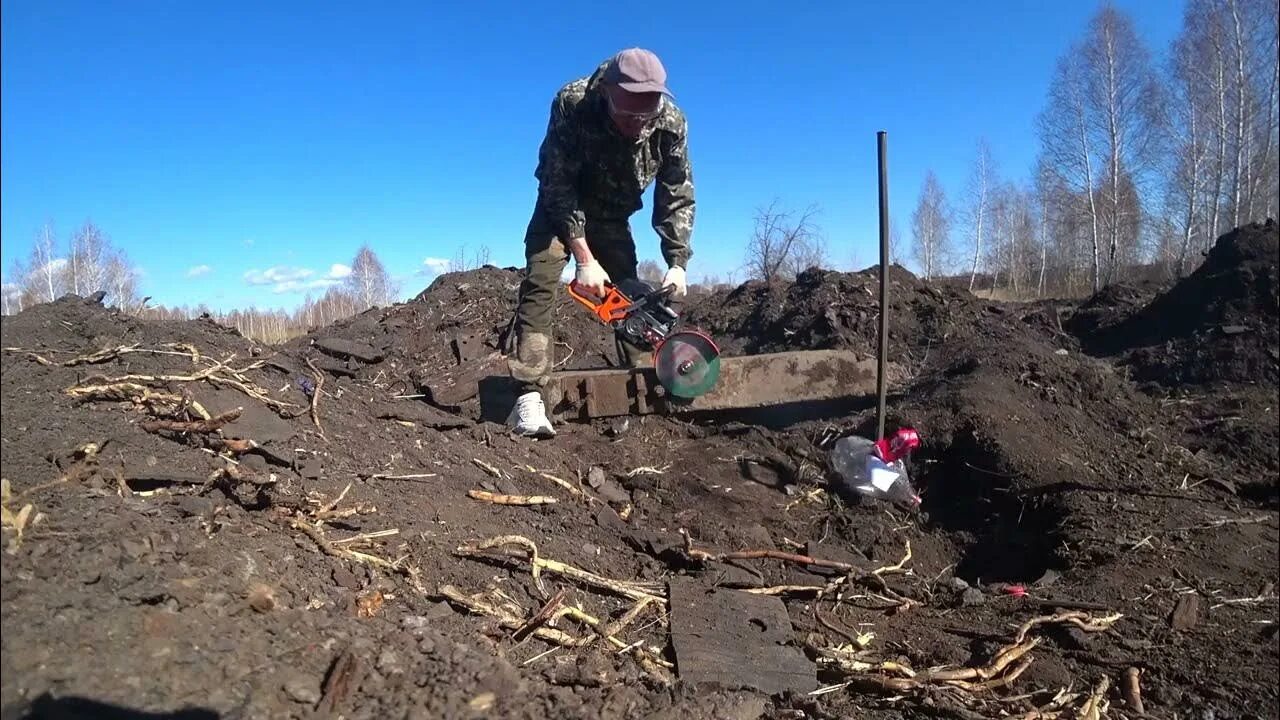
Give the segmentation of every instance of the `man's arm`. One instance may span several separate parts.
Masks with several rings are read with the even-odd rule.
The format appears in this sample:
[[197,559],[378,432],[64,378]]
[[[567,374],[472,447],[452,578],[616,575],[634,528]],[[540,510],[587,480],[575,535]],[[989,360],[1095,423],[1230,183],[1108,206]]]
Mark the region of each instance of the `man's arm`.
[[695,212],[693,177],[687,149],[687,125],[681,116],[677,131],[672,134],[673,138],[665,153],[656,178],[652,224],[660,239],[661,251],[669,267],[685,268],[692,253],[690,242]]
[[557,237],[567,244],[585,236],[585,216],[579,206],[577,183],[581,160],[577,151],[565,101],[563,94],[558,94],[552,104],[548,127],[539,151],[539,163],[535,175],[539,182],[539,200]]

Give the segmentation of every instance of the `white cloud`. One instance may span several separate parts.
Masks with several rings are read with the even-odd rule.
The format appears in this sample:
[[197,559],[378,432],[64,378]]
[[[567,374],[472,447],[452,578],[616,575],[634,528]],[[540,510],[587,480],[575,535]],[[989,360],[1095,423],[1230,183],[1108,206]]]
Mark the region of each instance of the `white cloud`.
[[331,265],[327,273],[321,275],[309,268],[286,266],[274,266],[265,270],[252,269],[244,274],[244,281],[251,286],[270,286],[271,292],[275,294],[296,293],[328,288],[342,283],[351,273],[351,268],[345,264],[336,263]]
[[255,286],[280,284],[301,281],[313,275],[315,271],[305,268],[299,268],[283,266],[275,266],[263,271],[254,269],[244,273],[244,279],[247,284]]
[[288,281],[276,284],[272,289],[272,293],[279,294],[301,292],[317,289],[323,289],[338,284],[339,281],[331,278],[320,278],[308,281]]
[[422,263],[423,267],[419,270],[419,274],[428,277],[434,277],[446,272],[451,264],[449,259],[434,257],[426,257]]
[[190,268],[185,275],[189,278],[194,278],[202,276],[212,272],[212,267],[206,264],[202,264]]

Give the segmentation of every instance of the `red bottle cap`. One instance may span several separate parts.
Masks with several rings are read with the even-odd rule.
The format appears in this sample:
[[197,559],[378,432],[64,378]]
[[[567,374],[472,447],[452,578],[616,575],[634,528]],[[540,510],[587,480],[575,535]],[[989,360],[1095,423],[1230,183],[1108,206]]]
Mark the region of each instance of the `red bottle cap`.
[[892,462],[907,456],[920,445],[921,441],[918,433],[914,428],[904,427],[895,432],[891,437],[878,440],[875,444],[877,454],[886,462]]

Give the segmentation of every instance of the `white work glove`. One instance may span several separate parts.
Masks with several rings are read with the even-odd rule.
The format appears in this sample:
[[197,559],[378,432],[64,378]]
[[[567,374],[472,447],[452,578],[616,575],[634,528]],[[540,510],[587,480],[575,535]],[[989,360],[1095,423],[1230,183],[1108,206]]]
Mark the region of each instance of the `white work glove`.
[[678,266],[673,266],[666,273],[662,281],[662,288],[673,286],[676,288],[672,293],[672,297],[680,298],[685,296],[687,292],[686,271],[682,268]]
[[593,259],[585,262],[579,262],[576,267],[575,280],[580,287],[598,297],[604,297],[606,293],[605,286],[611,279],[598,262]]

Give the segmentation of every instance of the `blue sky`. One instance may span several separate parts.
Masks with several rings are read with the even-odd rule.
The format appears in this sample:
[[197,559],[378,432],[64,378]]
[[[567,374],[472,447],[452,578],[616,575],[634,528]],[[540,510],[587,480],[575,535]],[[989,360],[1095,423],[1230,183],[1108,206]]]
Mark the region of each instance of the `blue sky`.
[[[818,221],[836,266],[861,268],[876,262],[875,132],[889,133],[891,211],[903,234],[926,170],[934,169],[953,200],[962,191],[978,137],[986,136],[1004,176],[1024,179],[1036,153],[1035,122],[1056,58],[1081,35],[1097,6],[1086,2],[720,3],[557,3],[553,4],[377,2],[360,11],[339,3],[3,0],[0,136],[0,225],[4,271],[28,253],[37,228],[48,218],[63,239],[88,218],[100,226],[143,272],[142,291],[160,304],[207,303],[216,309],[292,307],[341,272],[363,241],[371,245],[410,297],[428,283],[442,260],[486,246],[497,265],[522,265],[522,236],[536,192],[532,173],[553,92],[623,46],[653,48],[667,65],[670,85],[688,116],[698,202],[691,276],[739,272],[755,209],[776,199],[785,207],[819,206]],[[1174,0],[1119,1],[1159,60],[1179,28],[1183,4]],[[642,257],[660,257],[648,221],[651,193],[632,222]]]

